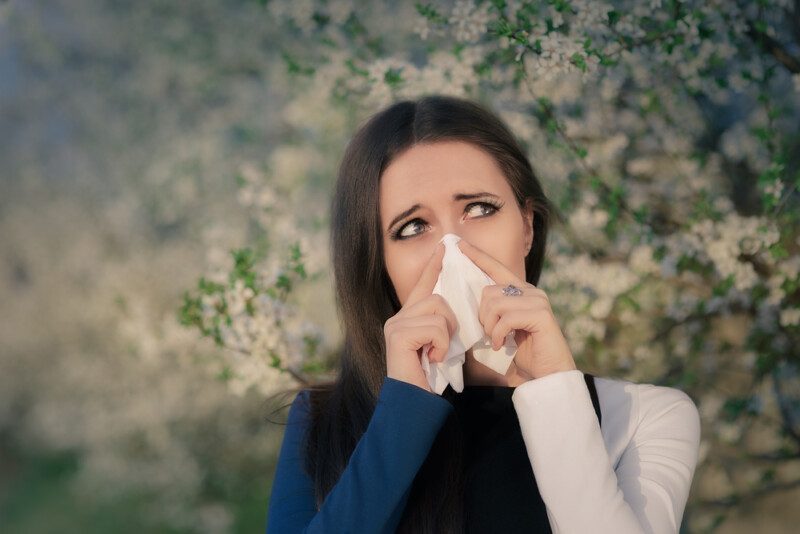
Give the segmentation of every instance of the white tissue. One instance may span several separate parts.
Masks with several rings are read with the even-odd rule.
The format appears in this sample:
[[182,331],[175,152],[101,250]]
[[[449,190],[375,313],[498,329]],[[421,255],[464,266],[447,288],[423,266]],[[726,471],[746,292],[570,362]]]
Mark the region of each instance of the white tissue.
[[450,340],[448,352],[443,361],[431,363],[427,356],[432,344],[427,344],[423,347],[422,366],[432,390],[440,395],[449,383],[455,391],[462,392],[464,387],[463,370],[466,350],[472,348],[475,359],[500,374],[505,375],[514,358],[517,348],[512,330],[506,337],[504,345],[498,350],[493,350],[491,338],[485,334],[478,317],[478,311],[483,287],[496,283],[462,252],[456,244],[461,238],[454,234],[447,234],[440,239],[446,247],[438,280],[433,290],[433,294],[440,294],[447,302],[455,314],[458,325]]

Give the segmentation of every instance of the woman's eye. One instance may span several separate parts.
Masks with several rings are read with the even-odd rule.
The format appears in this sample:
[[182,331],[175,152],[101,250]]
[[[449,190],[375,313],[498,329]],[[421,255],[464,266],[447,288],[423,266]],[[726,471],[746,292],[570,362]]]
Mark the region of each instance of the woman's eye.
[[483,214],[484,215],[489,215],[495,212],[497,209],[494,205],[484,202],[477,202],[479,203],[474,203],[469,205],[468,208],[478,207],[481,208],[486,208],[488,212]]
[[396,236],[401,239],[417,235],[413,233],[409,235],[404,231],[408,228],[411,228],[415,226],[423,226],[422,221],[418,219],[415,219],[404,225],[397,233]]
[[[409,233],[405,230],[418,226],[425,227],[425,222],[421,219],[413,219],[404,225],[394,233],[394,239],[404,239],[413,237],[419,233]],[[474,211],[474,208],[480,208],[487,211],[482,213],[478,212],[475,216],[477,218],[493,215],[500,208],[488,202],[476,202],[468,205],[466,211],[469,212]]]

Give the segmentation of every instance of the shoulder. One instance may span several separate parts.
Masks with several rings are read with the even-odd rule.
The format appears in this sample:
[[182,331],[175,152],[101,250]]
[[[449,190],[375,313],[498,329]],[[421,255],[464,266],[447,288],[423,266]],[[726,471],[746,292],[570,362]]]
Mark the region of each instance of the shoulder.
[[622,418],[633,423],[647,423],[659,418],[672,410],[687,414],[697,414],[696,405],[688,394],[677,388],[646,383],[639,383],[617,378],[596,376],[595,382],[604,422],[607,414],[609,418]]
[[595,381],[602,417],[601,430],[609,453],[616,461],[628,446],[653,438],[662,436],[683,439],[688,448],[698,447],[700,434],[700,419],[698,409],[689,395],[680,389],[646,383],[638,383],[617,378],[596,376]]
[[304,412],[308,411],[310,403],[310,399],[311,391],[307,388],[299,391],[296,395],[292,402],[291,406],[290,411],[300,412]]
[[310,404],[310,399],[311,391],[308,389],[303,389],[296,394],[290,405],[286,422],[286,433],[296,434],[302,433],[309,422]]

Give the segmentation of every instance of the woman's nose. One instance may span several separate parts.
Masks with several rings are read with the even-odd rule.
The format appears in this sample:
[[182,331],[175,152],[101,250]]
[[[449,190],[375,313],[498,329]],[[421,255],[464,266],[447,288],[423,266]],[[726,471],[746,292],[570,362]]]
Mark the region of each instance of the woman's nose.
[[440,217],[437,231],[438,235],[438,239],[441,239],[444,235],[453,234],[463,238],[466,230],[468,229],[464,221],[453,217]]
[[436,243],[437,245],[444,240],[445,236],[451,235],[452,236],[457,236],[460,240],[462,237],[458,232],[450,230],[443,228],[441,232],[440,231],[437,237],[438,237]]

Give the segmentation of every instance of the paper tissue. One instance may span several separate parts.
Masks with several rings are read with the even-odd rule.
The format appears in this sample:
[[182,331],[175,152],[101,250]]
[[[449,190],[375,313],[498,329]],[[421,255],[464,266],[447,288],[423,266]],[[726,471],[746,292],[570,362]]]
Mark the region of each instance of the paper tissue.
[[449,348],[446,356],[442,362],[430,362],[427,355],[432,344],[426,344],[423,348],[421,363],[431,388],[437,394],[441,395],[449,383],[455,391],[462,392],[464,387],[463,368],[466,350],[472,348],[475,359],[500,374],[505,375],[513,360],[517,349],[513,331],[506,336],[504,344],[499,350],[493,350],[491,338],[485,334],[478,317],[478,311],[483,287],[496,283],[462,252],[456,244],[461,238],[454,234],[446,234],[441,240],[445,246],[441,271],[432,293],[442,295],[452,309],[456,317],[458,325],[450,340]]

